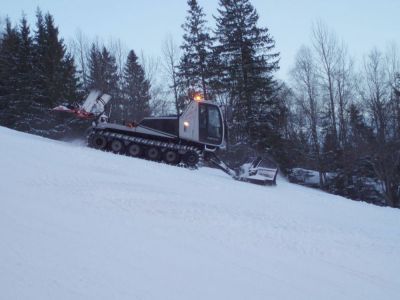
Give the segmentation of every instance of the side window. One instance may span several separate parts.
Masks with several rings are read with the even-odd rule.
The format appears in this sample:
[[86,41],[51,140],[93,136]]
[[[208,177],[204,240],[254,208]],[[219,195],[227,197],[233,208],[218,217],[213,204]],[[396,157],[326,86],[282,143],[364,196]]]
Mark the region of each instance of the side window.
[[208,118],[209,122],[208,127],[208,133],[209,137],[214,138],[220,139],[222,134],[221,133],[221,120],[219,111],[217,107],[213,106],[209,106],[208,113]]
[[203,103],[199,105],[199,137],[201,142],[213,144],[220,144],[222,141],[222,122],[220,112],[217,106],[208,104],[203,104]]
[[207,127],[207,107],[204,105],[200,105],[199,108],[199,128],[204,129],[208,128]]

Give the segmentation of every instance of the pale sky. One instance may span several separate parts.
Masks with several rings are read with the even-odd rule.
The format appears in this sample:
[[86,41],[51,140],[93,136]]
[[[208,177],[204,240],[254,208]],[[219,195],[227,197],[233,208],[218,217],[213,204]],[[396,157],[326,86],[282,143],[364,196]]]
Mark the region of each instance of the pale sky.
[[[276,48],[281,54],[281,69],[278,73],[278,77],[286,79],[293,62],[295,54],[301,45],[310,43],[310,37],[312,23],[318,20],[323,20],[341,38],[347,43],[350,52],[357,61],[367,52],[375,46],[384,50],[387,44],[393,42],[400,44],[400,0],[337,0],[333,1],[315,0],[251,0],[260,15],[260,25],[269,28],[271,35],[276,39]],[[109,37],[120,38],[127,47],[139,52],[143,50],[146,55],[161,56],[161,46],[167,35],[171,34],[176,42],[180,42],[182,34],[181,25],[185,19],[187,7],[186,0],[116,0],[112,1],[106,0],[0,0],[0,16],[9,16],[13,22],[19,21],[23,11],[34,28],[36,6],[40,7],[44,12],[48,11],[53,15],[63,37],[67,40],[73,37],[79,27],[87,36],[93,38],[97,36],[106,41]],[[212,26],[213,22],[212,15],[217,13],[218,0],[199,0],[200,5],[203,6]]]

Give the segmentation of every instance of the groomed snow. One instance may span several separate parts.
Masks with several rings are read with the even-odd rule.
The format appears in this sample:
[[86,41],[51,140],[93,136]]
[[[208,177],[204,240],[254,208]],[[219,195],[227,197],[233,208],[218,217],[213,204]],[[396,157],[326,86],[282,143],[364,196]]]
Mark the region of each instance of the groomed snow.
[[400,294],[400,211],[356,202],[288,183],[280,178],[277,187],[265,187],[234,181],[220,171],[206,168],[194,171],[102,152],[77,145],[53,141],[0,127],[0,299],[360,299],[397,299]]

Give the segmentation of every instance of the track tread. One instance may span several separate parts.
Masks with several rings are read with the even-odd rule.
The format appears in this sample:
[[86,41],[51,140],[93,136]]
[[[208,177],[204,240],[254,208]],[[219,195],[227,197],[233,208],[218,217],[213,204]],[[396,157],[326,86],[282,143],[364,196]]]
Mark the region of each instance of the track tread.
[[124,141],[126,146],[129,143],[135,143],[140,144],[145,146],[149,146],[158,147],[162,149],[162,151],[169,150],[174,150],[179,152],[183,154],[192,151],[196,152],[199,156],[200,159],[196,166],[202,163],[202,151],[198,148],[194,146],[181,145],[169,142],[170,143],[137,137],[129,136],[122,134],[101,130],[92,130],[88,136],[88,142],[95,135],[102,135],[108,139],[112,139],[116,138]]

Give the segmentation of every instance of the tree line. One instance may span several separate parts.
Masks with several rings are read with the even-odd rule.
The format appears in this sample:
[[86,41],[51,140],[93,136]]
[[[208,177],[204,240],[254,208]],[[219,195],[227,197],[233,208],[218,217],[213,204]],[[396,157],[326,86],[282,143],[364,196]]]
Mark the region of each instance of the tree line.
[[388,46],[385,53],[376,48],[371,50],[362,60],[358,69],[350,55],[344,42],[340,41],[334,32],[320,21],[313,26],[311,43],[298,51],[291,73],[291,89],[286,101],[290,102],[289,109],[288,129],[286,133],[286,139],[292,141],[293,163],[298,167],[315,170],[318,174],[318,180],[315,185],[330,192],[356,199],[362,199],[376,204],[400,207],[400,56],[395,44]]
[[90,41],[81,31],[67,45],[59,36],[52,16],[38,11],[35,31],[32,35],[24,16],[15,28],[7,18],[0,40],[0,123],[11,128],[59,138],[72,128],[83,129],[86,125],[72,119],[67,123],[48,113],[48,109],[58,104],[83,98],[91,89],[98,89],[114,97],[106,109],[112,122],[138,121],[145,116],[163,114],[180,114],[188,102],[200,91],[206,100],[215,101],[223,106],[228,130],[226,158],[233,164],[241,162],[243,152],[263,156],[278,163],[282,172],[295,182],[311,185],[336,194],[381,205],[400,207],[400,61],[395,46],[383,53],[376,49],[365,56],[361,67],[357,68],[345,45],[320,21],[313,26],[312,42],[298,51],[289,79],[285,82],[276,79],[275,73],[279,68],[279,54],[275,49],[275,42],[267,27],[260,26],[258,13],[249,0],[219,0],[214,29],[209,27],[205,13],[197,0],[188,0],[186,20],[182,26],[183,32],[182,43],[178,46],[170,36],[163,43],[162,58],[153,59],[126,49],[121,41],[115,40],[106,45],[97,39]]
[[0,115],[1,125],[29,132],[40,133],[49,129],[47,120],[43,115],[44,110],[53,106],[61,99],[76,99],[78,90],[78,79],[73,57],[67,53],[62,40],[58,36],[58,29],[54,24],[54,18],[49,14],[44,15],[38,10],[35,35],[31,34],[30,28],[25,17],[21,19],[19,26],[12,26],[10,20],[6,19],[5,26],[0,39]]
[[36,16],[35,29],[33,35],[25,16],[23,16],[18,26],[12,26],[11,22],[7,17],[0,41],[0,121],[2,125],[28,132],[59,138],[66,134],[71,128],[83,128],[88,125],[72,119],[65,122],[49,111],[54,107],[63,103],[72,103],[78,101],[92,89],[97,89],[112,95],[116,100],[112,107],[107,108],[111,111],[111,120],[121,122],[128,119],[139,119],[150,114],[149,99],[150,85],[134,51],[130,50],[120,73],[118,70],[115,57],[105,46],[93,43],[88,53],[88,69],[87,73],[80,70],[75,62],[75,56],[67,50],[64,40],[59,37],[58,27],[55,25],[53,16],[49,13],[44,14],[38,9]]

